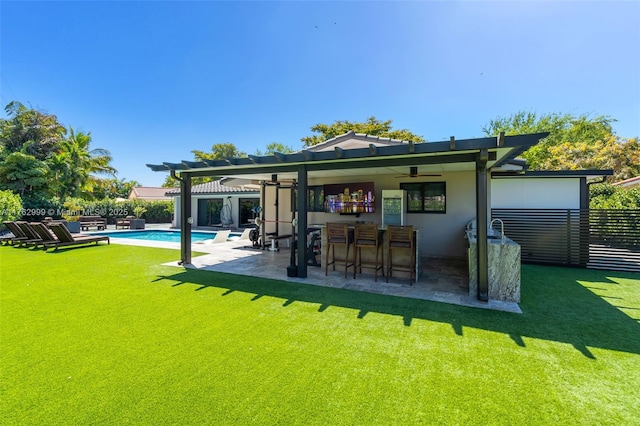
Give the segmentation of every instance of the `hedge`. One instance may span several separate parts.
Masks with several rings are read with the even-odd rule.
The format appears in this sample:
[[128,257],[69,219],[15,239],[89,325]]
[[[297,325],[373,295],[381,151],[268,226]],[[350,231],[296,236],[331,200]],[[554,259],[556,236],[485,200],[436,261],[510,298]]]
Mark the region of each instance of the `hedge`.
[[10,190],[0,190],[0,229],[4,229],[2,222],[16,220],[22,217],[23,213],[22,212],[23,206],[21,197]]
[[55,219],[61,219],[65,216],[71,215],[76,216],[96,215],[107,219],[108,224],[115,224],[117,218],[133,216],[135,207],[142,207],[147,210],[140,216],[148,223],[171,223],[173,214],[173,201],[159,201],[127,200],[123,202],[117,202],[112,199],[106,199],[95,201],[90,201],[75,198],[67,200],[63,203],[57,199],[45,200],[41,199],[35,200],[25,200],[23,220],[40,221],[47,217],[51,217]]

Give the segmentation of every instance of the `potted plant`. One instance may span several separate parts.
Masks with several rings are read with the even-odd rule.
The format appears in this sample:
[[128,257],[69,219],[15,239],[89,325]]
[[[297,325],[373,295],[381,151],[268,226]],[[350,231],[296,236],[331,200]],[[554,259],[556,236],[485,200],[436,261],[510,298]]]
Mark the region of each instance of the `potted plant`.
[[66,226],[70,232],[75,233],[79,233],[81,230],[81,224],[79,221],[80,215],[82,211],[82,207],[73,200],[67,200],[63,205],[64,209],[64,213],[62,216],[66,221]]
[[130,229],[145,229],[145,219],[141,218],[141,217],[147,210],[145,207],[141,206],[136,206],[133,210],[136,219],[132,219],[130,222]]

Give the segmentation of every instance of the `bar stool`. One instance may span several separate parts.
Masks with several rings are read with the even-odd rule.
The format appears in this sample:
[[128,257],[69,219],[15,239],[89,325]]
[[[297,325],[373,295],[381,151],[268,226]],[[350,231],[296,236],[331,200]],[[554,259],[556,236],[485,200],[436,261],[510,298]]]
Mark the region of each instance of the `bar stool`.
[[[380,236],[380,232],[377,225],[373,224],[355,224],[354,241],[354,264],[354,280],[356,277],[356,272],[362,273],[362,267],[374,269],[374,279],[377,283],[377,276],[378,270],[382,270],[382,274],[384,275],[384,251],[382,251],[382,257],[380,260],[380,254],[382,246],[382,242]],[[367,262],[363,264],[362,259],[362,248],[375,250],[375,262]]]
[[[410,285],[412,285],[416,273],[415,248],[414,233],[413,226],[401,226],[389,225],[387,229],[388,237],[388,261],[386,275],[386,282],[388,282],[393,270],[406,272],[410,272]],[[408,249],[409,255],[410,263],[394,264],[394,252],[402,251],[406,252]]]
[[[328,275],[328,266],[333,264],[333,271],[335,271],[336,260],[335,259],[335,246],[343,246],[345,255],[344,260],[344,277],[347,278],[347,271],[350,266],[354,266],[355,261],[349,262],[349,250],[350,246],[353,242],[353,232],[349,232],[348,224],[344,223],[326,223],[327,237],[327,245],[325,255],[325,275]],[[329,251],[332,251],[332,260],[329,264]],[[355,250],[354,252],[354,258],[355,256]]]

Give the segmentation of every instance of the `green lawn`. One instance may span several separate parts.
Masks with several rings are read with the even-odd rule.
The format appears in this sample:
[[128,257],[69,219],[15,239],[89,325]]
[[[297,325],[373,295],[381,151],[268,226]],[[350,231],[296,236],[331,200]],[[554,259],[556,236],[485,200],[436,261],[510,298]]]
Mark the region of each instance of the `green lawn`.
[[549,267],[523,266],[521,315],[239,276],[160,266],[178,257],[177,251],[113,245],[46,253],[0,246],[0,425],[87,424],[402,424],[554,424],[623,425],[640,424],[640,275]]

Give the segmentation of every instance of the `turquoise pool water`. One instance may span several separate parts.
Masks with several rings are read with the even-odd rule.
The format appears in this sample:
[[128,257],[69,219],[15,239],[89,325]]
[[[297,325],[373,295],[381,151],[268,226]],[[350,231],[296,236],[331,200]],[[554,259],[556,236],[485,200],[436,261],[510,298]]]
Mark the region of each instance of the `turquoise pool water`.
[[[154,241],[171,242],[180,242],[181,235],[181,231],[163,230],[143,230],[139,231],[102,232],[93,234],[95,235],[107,235],[114,238],[134,239]],[[192,237],[192,242],[202,241],[215,238],[217,232],[212,232],[192,231],[191,235]],[[230,236],[239,236],[240,234],[231,233]]]

